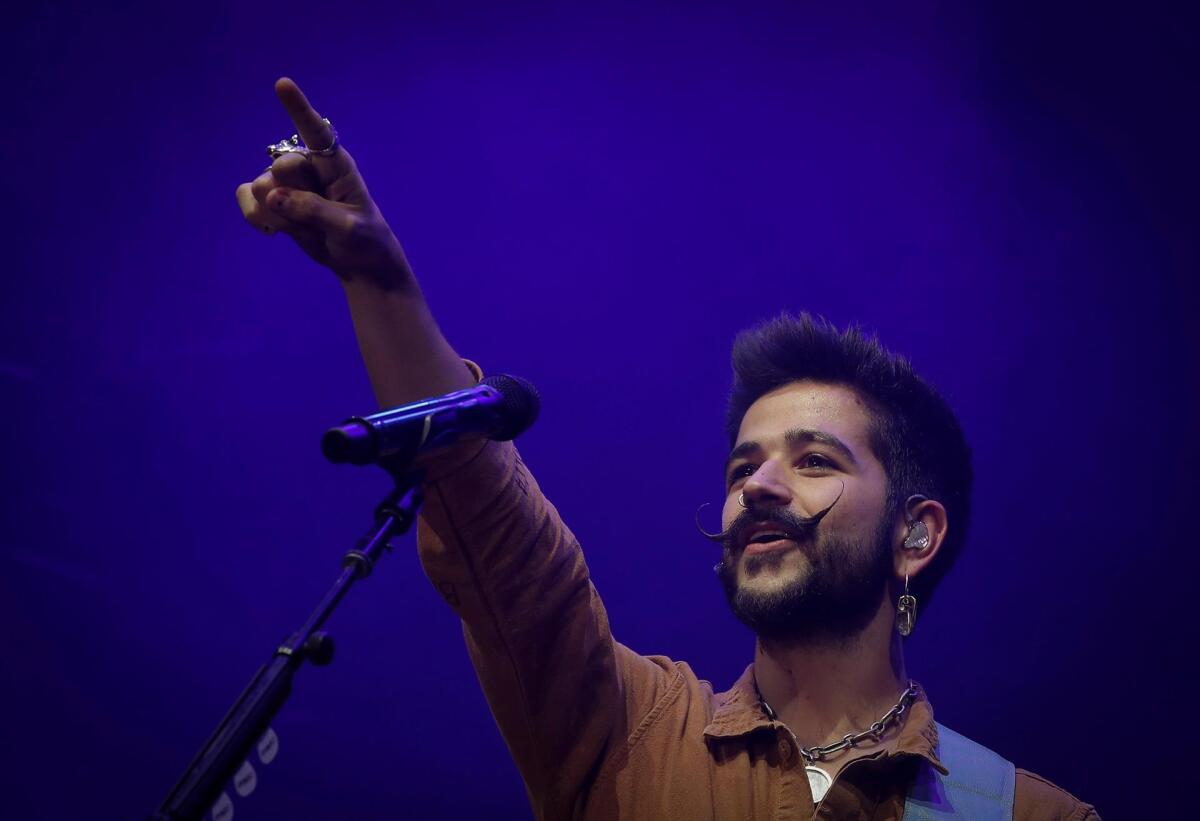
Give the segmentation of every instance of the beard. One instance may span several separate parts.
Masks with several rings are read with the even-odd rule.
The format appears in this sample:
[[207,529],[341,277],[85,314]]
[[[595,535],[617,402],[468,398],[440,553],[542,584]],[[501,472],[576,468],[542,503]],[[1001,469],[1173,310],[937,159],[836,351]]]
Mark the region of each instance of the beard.
[[[824,526],[797,527],[798,518],[788,509],[745,510],[729,528],[719,576],[732,613],[761,639],[791,643],[845,643],[861,633],[876,614],[892,573],[889,517],[881,516],[872,539],[866,542],[839,537]],[[760,592],[739,584],[737,566],[731,547],[737,542],[739,531],[763,521],[781,524],[804,536],[802,547],[749,556],[743,566],[748,577],[779,566],[790,551],[804,549],[809,558],[807,572],[802,572],[775,589]]]

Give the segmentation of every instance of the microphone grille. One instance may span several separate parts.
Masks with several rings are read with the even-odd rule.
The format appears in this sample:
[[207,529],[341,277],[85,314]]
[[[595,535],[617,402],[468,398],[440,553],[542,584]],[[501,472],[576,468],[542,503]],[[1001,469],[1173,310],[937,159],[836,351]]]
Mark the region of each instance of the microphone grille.
[[499,429],[493,432],[491,438],[502,441],[511,440],[529,428],[537,419],[540,409],[540,397],[535,387],[528,381],[522,378],[506,374],[497,374],[483,379],[482,383],[491,387],[502,396],[499,410],[501,421]]

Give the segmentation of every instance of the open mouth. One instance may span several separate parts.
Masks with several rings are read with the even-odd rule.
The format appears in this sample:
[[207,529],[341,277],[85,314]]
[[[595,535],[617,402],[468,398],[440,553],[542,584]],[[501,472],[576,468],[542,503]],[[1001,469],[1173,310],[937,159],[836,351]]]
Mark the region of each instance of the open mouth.
[[752,534],[743,547],[746,554],[755,554],[789,547],[800,541],[797,535],[787,530],[779,529],[762,529]]

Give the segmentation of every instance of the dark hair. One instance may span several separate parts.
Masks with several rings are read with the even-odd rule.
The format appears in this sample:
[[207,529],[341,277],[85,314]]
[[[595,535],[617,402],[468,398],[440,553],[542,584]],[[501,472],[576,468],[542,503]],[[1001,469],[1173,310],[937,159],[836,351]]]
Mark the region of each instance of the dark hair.
[[962,550],[970,516],[970,494],[973,476],[969,448],[954,412],[936,390],[917,375],[908,360],[885,349],[876,338],[853,326],[842,332],[826,320],[803,313],[796,317],[785,313],[739,333],[731,350],[734,379],[727,411],[727,430],[734,443],[745,411],[761,396],[785,384],[801,380],[848,386],[865,400],[873,419],[868,439],[888,478],[888,516],[897,515],[908,496],[919,493],[944,505],[950,525],[947,538],[934,562],[913,580],[914,591],[925,605]]

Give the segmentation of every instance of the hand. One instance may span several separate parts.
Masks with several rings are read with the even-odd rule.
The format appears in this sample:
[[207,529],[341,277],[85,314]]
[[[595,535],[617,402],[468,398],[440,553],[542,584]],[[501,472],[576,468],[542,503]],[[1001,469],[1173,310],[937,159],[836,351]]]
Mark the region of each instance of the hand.
[[[390,289],[410,284],[412,275],[400,245],[374,203],[351,155],[340,145],[332,156],[285,154],[276,159],[266,171],[251,183],[242,183],[235,194],[247,222],[266,233],[288,233],[307,254],[348,282],[364,279]],[[298,86],[288,78],[280,78],[274,88],[305,145],[318,150],[333,143],[333,131],[310,104]]]

